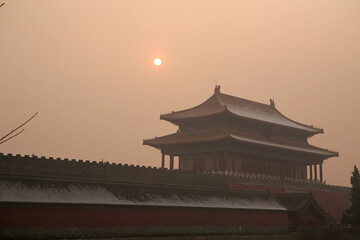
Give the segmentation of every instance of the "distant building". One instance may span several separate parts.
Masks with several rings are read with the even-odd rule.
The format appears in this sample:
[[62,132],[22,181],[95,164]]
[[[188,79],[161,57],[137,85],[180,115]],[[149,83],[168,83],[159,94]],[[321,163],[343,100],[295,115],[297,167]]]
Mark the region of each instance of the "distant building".
[[338,152],[331,151],[313,146],[308,143],[308,138],[319,133],[323,133],[323,129],[317,128],[296,122],[286,117],[275,108],[275,103],[271,99],[269,105],[251,101],[220,93],[220,86],[216,86],[214,94],[203,103],[193,108],[162,115],[159,117],[180,127],[177,133],[142,141],[144,145],[152,146],[162,151],[162,168],[165,163],[165,155],[170,155],[170,169],[174,169],[174,156],[179,157],[179,169],[191,171],[224,171],[272,176],[282,178],[323,181],[323,172],[322,167],[323,161],[331,157],[338,156]]
[[279,193],[275,195],[281,204],[287,208],[289,212],[288,217],[289,223],[288,221],[289,227],[299,228],[310,227],[323,227],[327,225],[327,219],[329,215],[318,203],[313,196],[312,193]]

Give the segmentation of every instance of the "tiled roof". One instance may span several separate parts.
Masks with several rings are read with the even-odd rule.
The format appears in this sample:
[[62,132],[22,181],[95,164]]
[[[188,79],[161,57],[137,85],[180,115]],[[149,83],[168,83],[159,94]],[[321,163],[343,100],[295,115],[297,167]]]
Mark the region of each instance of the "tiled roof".
[[267,193],[237,191],[218,189],[196,188],[159,185],[119,183],[94,182],[62,180],[53,180],[37,178],[14,178],[3,176],[0,179],[0,203],[36,203],[91,204],[125,205],[140,206],[188,207],[199,208],[218,208],[241,209],[266,210],[286,210],[272,195]]
[[307,208],[310,204],[314,205],[315,208],[323,214],[325,214],[325,212],[321,207],[315,200],[311,192],[306,192],[308,193],[282,193],[274,194],[277,199],[290,211],[293,211],[298,212],[303,210]]
[[213,95],[203,103],[195,107],[181,111],[178,111],[161,115],[160,118],[171,122],[176,123],[184,119],[210,116],[216,114],[227,112],[243,118],[251,119],[268,123],[302,130],[314,134],[323,132],[323,130],[318,128],[299,123],[286,117],[277,110],[274,105],[270,104],[270,105],[260,103],[244,99],[228,95],[221,93],[219,89],[216,89],[214,95]]
[[311,193],[307,192],[308,193],[284,193],[274,194],[280,201],[282,204],[288,208],[288,210],[293,211],[299,211],[306,207],[312,197]]
[[178,144],[190,144],[195,143],[217,141],[226,139],[230,139],[234,141],[245,143],[249,143],[274,148],[313,154],[320,155],[328,157],[334,156],[338,156],[338,153],[319,148],[306,143],[295,142],[285,141],[268,137],[262,137],[257,135],[247,134],[243,132],[237,130],[233,130],[224,128],[218,128],[214,129],[206,129],[196,130],[182,131],[172,134],[161,137],[153,138],[155,139],[144,140],[143,144],[158,147],[173,145]]

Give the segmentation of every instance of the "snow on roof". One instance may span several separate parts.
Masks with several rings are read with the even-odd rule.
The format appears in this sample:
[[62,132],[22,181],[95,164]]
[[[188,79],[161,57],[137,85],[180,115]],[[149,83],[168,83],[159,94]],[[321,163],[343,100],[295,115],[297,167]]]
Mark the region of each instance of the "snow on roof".
[[270,105],[260,103],[236,97],[224,94],[220,92],[219,88],[215,88],[215,94],[203,103],[193,108],[161,115],[160,118],[175,123],[183,119],[200,117],[204,117],[228,111],[236,116],[260,121],[301,130],[313,133],[323,133],[322,129],[317,128],[296,122],[286,117],[277,110],[273,101]]
[[329,156],[336,156],[339,154],[338,153],[315,147],[310,145],[296,146],[288,145],[280,143],[272,142],[264,140],[254,139],[253,139],[246,137],[230,134],[231,137],[237,140],[266,146],[280,148],[284,149],[297,151],[309,153],[322,155]]
[[298,212],[303,210],[309,208],[310,204],[316,207],[314,209],[320,213],[321,214],[325,214],[324,210],[321,206],[315,199],[312,194],[312,192],[299,192],[297,193],[278,193],[274,194],[277,199],[285,206],[286,206],[289,211],[294,211]]
[[10,179],[2,178],[0,181],[0,202],[42,203],[93,204],[100,204],[123,205],[147,206],[185,207],[208,208],[252,209],[269,210],[286,210],[271,194],[264,193],[217,190],[169,187],[171,186],[140,185],[114,184],[110,185],[102,183],[71,182],[21,179]]

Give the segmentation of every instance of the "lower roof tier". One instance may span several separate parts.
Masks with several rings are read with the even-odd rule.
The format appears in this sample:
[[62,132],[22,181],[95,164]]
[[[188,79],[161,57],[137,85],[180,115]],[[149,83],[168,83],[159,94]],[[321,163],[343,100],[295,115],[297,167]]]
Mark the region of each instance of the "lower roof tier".
[[315,155],[324,159],[335,156],[339,156],[338,152],[335,152],[313,146],[307,143],[292,142],[250,134],[235,130],[224,128],[215,128],[213,129],[204,129],[198,130],[182,131],[172,134],[152,139],[144,140],[143,144],[155,147],[160,149],[168,147],[190,145],[228,140],[239,144],[244,143],[248,145],[268,147],[269,148],[308,154]]

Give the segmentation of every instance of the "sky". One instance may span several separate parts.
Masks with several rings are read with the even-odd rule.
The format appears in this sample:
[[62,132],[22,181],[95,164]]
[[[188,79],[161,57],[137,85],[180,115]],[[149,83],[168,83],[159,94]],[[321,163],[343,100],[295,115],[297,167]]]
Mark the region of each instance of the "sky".
[[[0,136],[4,135],[35,113],[40,112],[25,128],[23,133],[0,146],[0,152],[77,159],[115,162],[159,167],[161,156],[159,151],[151,147],[142,145],[142,140],[175,132],[178,127],[159,119],[159,114],[190,108],[201,103],[212,95],[216,84],[220,84],[223,93],[268,104],[270,98],[275,99],[277,109],[288,117],[299,122],[323,128],[325,133],[314,136],[309,140],[310,144],[339,152],[341,156],[326,160],[323,166],[324,178],[328,184],[350,186],[349,178],[355,164],[360,167],[359,147],[360,121],[360,0],[226,0],[175,0],[106,0],[102,1],[86,0],[62,1],[58,0],[4,1],[5,5],[0,8],[0,107],[1,111]],[[162,64],[157,68],[152,62],[156,57],[162,58]]]

